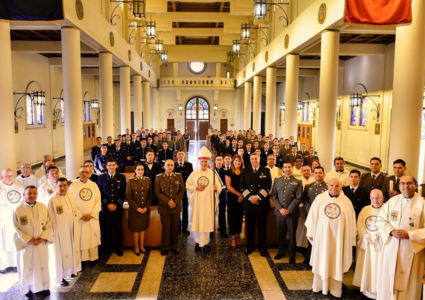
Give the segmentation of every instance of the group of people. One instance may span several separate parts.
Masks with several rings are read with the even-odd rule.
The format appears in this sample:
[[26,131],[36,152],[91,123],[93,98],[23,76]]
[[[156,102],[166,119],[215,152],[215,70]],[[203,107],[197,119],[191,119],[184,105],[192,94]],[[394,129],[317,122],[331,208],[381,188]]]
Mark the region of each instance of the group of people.
[[[79,177],[74,180],[67,180],[48,154],[43,157],[42,165],[33,176],[31,164],[22,163],[19,177],[10,169],[3,169],[0,186],[0,271],[17,265],[22,293],[30,297],[33,293],[49,294],[49,273],[63,286],[82,270],[83,264],[98,260],[98,246],[102,245],[106,252],[122,256],[122,219],[126,201],[129,209],[128,229],[134,234],[134,255],[145,253],[144,237],[149,225],[150,206],[158,206],[162,227],[161,255],[168,255],[170,251],[178,256],[179,232],[194,237],[196,251],[209,251],[211,235],[215,228],[215,213],[218,207],[218,229],[223,237],[231,236],[231,249],[240,248],[244,215],[246,223],[245,255],[250,255],[257,247],[261,256],[266,256],[267,222],[269,211],[273,208],[276,219],[279,250],[274,260],[289,255],[289,263],[294,264],[297,247],[303,247],[304,263],[311,265],[314,276],[313,291],[340,297],[342,289],[342,276],[351,267],[354,254],[356,264],[353,282],[368,298],[387,299],[419,299],[422,273],[424,268],[425,212],[422,190],[413,177],[406,175],[406,163],[400,159],[393,162],[393,177],[381,173],[381,160],[375,157],[370,160],[370,172],[363,174],[357,170],[347,171],[343,157],[334,158],[334,169],[326,173],[312,147],[307,150],[305,143],[298,146],[293,137],[278,140],[272,136],[261,136],[252,130],[221,133],[216,130],[209,131],[210,149],[203,147],[198,153],[200,169],[195,170],[186,157],[190,137],[188,132],[182,136],[177,130],[163,132],[142,129],[136,133],[120,135],[114,142],[110,136],[104,145],[100,137],[92,150],[92,160],[86,160],[79,170]],[[134,177],[127,180],[124,171],[134,168]],[[54,264],[48,264],[49,256],[53,258]]]

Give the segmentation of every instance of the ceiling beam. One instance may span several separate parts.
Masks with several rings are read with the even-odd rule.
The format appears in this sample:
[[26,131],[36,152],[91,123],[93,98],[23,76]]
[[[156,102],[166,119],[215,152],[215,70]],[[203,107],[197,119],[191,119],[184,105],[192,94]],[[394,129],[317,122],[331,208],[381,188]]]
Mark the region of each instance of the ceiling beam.
[[[378,55],[385,54],[385,45],[381,44],[340,44],[339,56],[357,56]],[[303,55],[312,55],[312,56],[321,54],[321,44],[318,44],[299,54]]]

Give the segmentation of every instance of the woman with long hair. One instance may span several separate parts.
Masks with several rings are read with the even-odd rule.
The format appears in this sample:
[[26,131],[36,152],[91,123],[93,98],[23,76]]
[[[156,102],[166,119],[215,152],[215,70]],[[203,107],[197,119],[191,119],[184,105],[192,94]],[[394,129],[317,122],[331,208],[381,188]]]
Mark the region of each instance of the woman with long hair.
[[232,242],[231,246],[233,250],[237,247],[240,247],[240,235],[242,230],[243,216],[243,200],[244,198],[239,187],[240,177],[243,167],[242,158],[239,154],[235,154],[233,158],[231,165],[231,169],[227,173],[225,177],[227,187],[229,191],[228,196],[228,220],[229,232],[232,238]]
[[140,163],[136,165],[135,172],[135,177],[128,180],[126,190],[126,199],[129,204],[129,212],[128,229],[134,233],[134,252],[138,257],[141,253],[145,254],[144,242],[145,232],[149,226],[150,205],[151,205],[153,198],[153,193],[151,183],[149,177],[143,177],[144,171],[144,165]]

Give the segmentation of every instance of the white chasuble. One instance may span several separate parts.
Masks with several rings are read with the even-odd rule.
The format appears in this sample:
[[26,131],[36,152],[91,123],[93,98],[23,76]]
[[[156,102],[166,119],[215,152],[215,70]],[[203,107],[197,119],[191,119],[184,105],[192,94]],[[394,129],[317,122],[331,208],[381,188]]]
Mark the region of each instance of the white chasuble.
[[[33,205],[23,202],[15,209],[13,221],[16,232],[18,237],[15,241],[18,252],[18,271],[21,294],[27,294],[30,290],[34,293],[49,289],[50,285],[49,268],[49,256],[47,244],[53,243],[53,236],[50,219],[47,207],[41,203],[36,203]],[[40,238],[47,240],[37,246],[26,244],[33,238],[35,239]]]

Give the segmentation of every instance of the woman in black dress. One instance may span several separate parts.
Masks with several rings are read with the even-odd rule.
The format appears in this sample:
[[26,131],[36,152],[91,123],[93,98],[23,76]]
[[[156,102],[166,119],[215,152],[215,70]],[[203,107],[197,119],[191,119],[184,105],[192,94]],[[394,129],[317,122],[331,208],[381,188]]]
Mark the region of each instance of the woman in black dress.
[[233,158],[231,165],[231,169],[227,172],[225,178],[227,187],[229,191],[228,196],[228,220],[229,232],[232,238],[232,242],[231,246],[233,250],[234,249],[240,246],[240,234],[242,229],[243,217],[243,199],[244,199],[239,187],[240,177],[243,168],[242,163],[242,158],[239,154],[235,154]]

